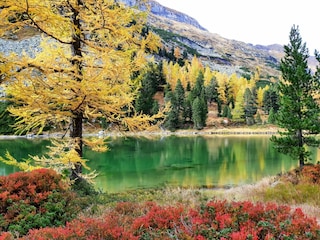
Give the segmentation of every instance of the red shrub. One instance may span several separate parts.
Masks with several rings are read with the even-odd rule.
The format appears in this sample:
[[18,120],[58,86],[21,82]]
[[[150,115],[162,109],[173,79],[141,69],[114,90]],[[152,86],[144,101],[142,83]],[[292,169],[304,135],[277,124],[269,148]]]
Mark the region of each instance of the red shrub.
[[293,211],[288,206],[280,206],[273,204],[255,204],[248,202],[238,202],[212,201],[203,206],[195,208],[189,208],[183,205],[173,206],[160,206],[154,203],[150,202],[143,204],[124,202],[118,204],[115,208],[108,211],[104,217],[98,219],[86,218],[71,221],[65,227],[51,228],[45,228],[37,230],[30,230],[29,234],[21,239],[138,239],[217,239],[240,240],[253,239],[251,240],[268,239],[320,239],[319,227],[314,219],[307,218],[300,209]]
[[17,232],[20,234],[26,234],[29,229],[50,226],[59,226],[72,219],[75,215],[76,211],[75,212],[76,207],[73,201],[75,198],[75,194],[68,190],[68,186],[62,181],[62,177],[53,170],[47,169],[40,169],[29,172],[19,172],[6,176],[0,176],[0,231],[8,231]]
[[5,212],[9,204],[13,202],[24,201],[25,203],[39,205],[40,202],[47,199],[47,197],[51,194],[53,190],[58,191],[65,191],[67,186],[61,181],[61,176],[57,174],[54,170],[46,169],[40,169],[30,172],[17,172],[12,174],[8,176],[0,176],[0,203],[1,201],[0,210],[1,213]]
[[305,180],[312,183],[319,184],[320,184],[320,164],[315,164],[317,165],[306,165],[302,168],[301,172],[302,178],[306,178],[302,180]]

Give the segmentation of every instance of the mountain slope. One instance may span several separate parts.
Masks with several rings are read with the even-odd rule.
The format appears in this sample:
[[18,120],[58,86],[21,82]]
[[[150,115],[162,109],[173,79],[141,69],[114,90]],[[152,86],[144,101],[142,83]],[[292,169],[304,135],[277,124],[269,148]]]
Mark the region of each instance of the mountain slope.
[[279,73],[278,67],[282,52],[277,50],[273,47],[267,47],[263,48],[254,46],[240,41],[226,39],[217,34],[208,32],[187,24],[178,22],[158,16],[152,15],[149,18],[149,23],[156,28],[168,31],[173,34],[171,39],[166,39],[165,43],[168,47],[173,46],[177,46],[183,49],[190,48],[196,50],[204,64],[208,64],[213,69],[230,73],[235,72],[242,74],[253,72],[258,65],[261,69],[261,73],[267,78],[271,76],[278,77]]
[[[193,18],[183,13],[163,6],[156,1],[150,0],[150,7],[149,24],[154,27],[156,31],[163,39],[164,45],[169,49],[177,46],[183,50],[193,49],[201,59],[205,65],[209,65],[212,69],[226,72],[229,74],[235,72],[239,74],[250,75],[259,65],[263,77],[268,78],[273,77],[278,78],[279,74],[278,66],[283,53],[281,45],[264,46],[260,45],[256,46],[235,40],[230,40],[222,37],[217,34],[211,33],[205,29]],[[137,4],[137,0],[119,0],[130,6]]]
[[[193,18],[181,12],[168,8],[153,0],[149,0],[148,5],[149,3],[151,14],[155,14],[154,15],[163,17],[178,22],[185,23],[189,25],[193,26],[202,30],[207,30],[199,24],[196,19]],[[138,2],[137,0],[117,0],[131,7],[136,6]],[[143,9],[144,11],[144,7],[140,7]]]
[[[167,36],[163,43],[169,48],[178,46],[183,49],[190,48],[196,50],[204,64],[208,64],[213,69],[229,73],[235,72],[239,74],[249,74],[254,71],[258,65],[261,70],[262,77],[267,78],[273,77],[278,78],[280,74],[279,69],[280,60],[283,56],[283,46],[279,44],[274,44],[266,46],[262,45],[254,45],[234,40],[224,38],[217,34],[210,33],[197,22],[197,20],[183,13],[163,6],[156,1],[149,0],[151,13],[149,17],[149,23],[156,28],[170,32],[173,37],[169,42]],[[312,55],[309,60],[309,65],[312,71],[315,71],[317,62]],[[119,0],[132,7],[136,4],[137,0]]]
[[[187,51],[190,60],[195,53],[202,61],[204,65],[209,65],[212,69],[230,74],[235,72],[239,75],[250,75],[258,66],[261,70],[262,77],[268,79],[272,77],[278,78],[280,74],[279,69],[280,60],[283,55],[283,46],[276,44],[268,46],[247,44],[243,42],[224,38],[217,34],[209,32],[205,29],[193,18],[183,13],[163,6],[156,1],[150,0],[150,8],[151,12],[148,18],[148,21],[152,29],[162,37],[164,47],[169,50],[178,46],[183,51]],[[0,39],[0,52],[17,51],[23,49],[32,54],[32,50],[39,49],[37,36],[31,39],[29,35],[23,38],[24,42],[18,41]],[[134,6],[138,0],[118,0],[130,6]],[[310,62],[310,67],[315,71],[315,62],[311,57]],[[21,37],[16,39],[20,41]]]

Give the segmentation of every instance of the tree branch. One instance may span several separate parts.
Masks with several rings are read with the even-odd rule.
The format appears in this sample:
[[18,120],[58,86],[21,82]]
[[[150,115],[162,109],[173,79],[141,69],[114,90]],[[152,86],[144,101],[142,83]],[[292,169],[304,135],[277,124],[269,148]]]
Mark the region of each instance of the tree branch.
[[29,5],[28,0],[26,0],[26,7],[27,5],[26,13],[28,17],[31,21],[36,27],[39,30],[46,35],[50,37],[63,44],[72,44],[72,41],[64,41],[59,38],[58,38],[52,34],[50,34],[50,33],[46,31],[41,27],[40,26],[32,17],[29,13]]

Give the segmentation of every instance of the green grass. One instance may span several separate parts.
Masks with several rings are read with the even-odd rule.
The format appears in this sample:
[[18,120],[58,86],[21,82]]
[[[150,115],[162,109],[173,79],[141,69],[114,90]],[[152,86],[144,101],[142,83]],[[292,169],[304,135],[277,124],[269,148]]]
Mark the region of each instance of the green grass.
[[298,204],[306,204],[314,206],[320,207],[320,186],[315,184],[303,183],[295,185],[291,183],[280,183],[274,187],[270,187],[263,192],[261,197],[265,201],[274,201],[281,204],[295,205]]

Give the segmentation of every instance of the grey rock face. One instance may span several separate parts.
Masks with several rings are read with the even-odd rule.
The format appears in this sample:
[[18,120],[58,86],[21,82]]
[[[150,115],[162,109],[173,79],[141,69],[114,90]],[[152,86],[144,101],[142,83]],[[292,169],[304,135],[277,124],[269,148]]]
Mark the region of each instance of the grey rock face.
[[12,52],[17,54],[21,56],[23,52],[24,53],[33,58],[34,58],[37,53],[42,51],[41,50],[40,44],[41,40],[41,36],[37,35],[36,36],[18,41],[19,40],[8,40],[0,39],[0,52],[4,54],[4,55],[8,55]]
[[[152,0],[149,1],[151,8],[151,13],[155,15],[170,19],[179,22],[185,23],[206,31],[206,29],[201,26],[195,19],[185,14],[169,8],[165,7],[157,2]],[[135,6],[138,2],[135,0],[117,0],[129,6]]]

